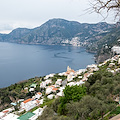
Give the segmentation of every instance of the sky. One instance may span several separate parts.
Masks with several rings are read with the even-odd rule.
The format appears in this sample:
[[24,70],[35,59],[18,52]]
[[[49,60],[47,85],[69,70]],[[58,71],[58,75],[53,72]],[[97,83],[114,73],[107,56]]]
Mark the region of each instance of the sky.
[[113,17],[110,17],[103,21],[103,17],[96,13],[89,13],[87,9],[91,7],[89,3],[93,1],[91,0],[0,0],[0,33],[8,33],[12,31],[14,29],[19,27],[24,28],[33,28],[37,27],[41,25],[50,19],[56,18],[60,18],[65,19],[71,21],[77,21],[81,23],[92,23],[105,22],[112,23],[114,22],[112,18]]

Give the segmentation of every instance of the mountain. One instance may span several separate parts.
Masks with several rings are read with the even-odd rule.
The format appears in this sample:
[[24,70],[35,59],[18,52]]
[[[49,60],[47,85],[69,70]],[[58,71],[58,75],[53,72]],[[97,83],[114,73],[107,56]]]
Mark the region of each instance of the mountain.
[[104,34],[102,34],[98,36],[96,34],[95,38],[96,38],[94,42],[92,42],[89,44],[87,44],[86,48],[90,53],[90,51],[92,52],[96,51],[96,61],[99,62],[97,63],[102,62],[107,59],[113,56],[114,54],[112,52],[111,48],[116,45],[119,46],[120,46],[120,24],[116,26],[113,26],[115,27],[111,29],[111,31]]
[[74,46],[80,45],[85,46],[90,43],[94,42],[96,40],[95,37],[97,35],[99,39],[100,36],[98,35],[103,34],[110,32],[114,25],[112,24],[108,24],[104,22],[102,22],[95,24],[80,23],[75,21],[70,21],[62,19],[50,19],[45,23],[38,27],[33,29],[21,28],[14,29],[11,33],[3,35],[4,34],[0,34],[0,41],[11,42],[29,44],[37,44],[54,45],[76,45]]

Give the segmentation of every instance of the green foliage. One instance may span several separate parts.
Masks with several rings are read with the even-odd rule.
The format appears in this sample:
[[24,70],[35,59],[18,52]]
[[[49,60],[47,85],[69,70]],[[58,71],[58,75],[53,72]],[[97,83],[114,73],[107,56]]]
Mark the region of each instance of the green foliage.
[[116,114],[114,115],[120,114],[120,106],[119,106],[109,114]]
[[86,87],[82,86],[80,86],[74,85],[76,86],[73,86],[69,87],[71,86],[66,86],[64,90],[63,89],[64,93],[64,97],[66,100],[64,101],[68,102],[72,100],[75,102],[75,101],[79,101],[85,94],[86,96]]
[[44,99],[44,103],[40,105],[40,107],[44,107],[46,104],[48,107],[52,107],[51,106],[55,99],[51,99],[53,100],[47,98],[46,96]]
[[10,107],[10,103],[13,102],[18,99],[26,99],[31,97],[36,93],[32,93],[24,90],[25,87],[28,87],[33,83],[39,84],[38,85],[36,89],[36,92],[40,90],[38,86],[39,86],[40,80],[40,78],[38,77],[34,77],[36,78],[32,78],[28,80],[22,81],[18,83],[16,83],[13,85],[11,85],[5,88],[1,88],[0,91],[0,102],[3,104],[0,104],[0,111],[6,108],[4,107],[8,105],[8,107]]
[[97,80],[101,80],[102,76],[101,77],[101,73],[97,72],[96,73],[89,77],[88,80],[90,85],[93,85]]
[[39,116],[37,120],[72,120],[72,119],[66,116],[59,116],[56,114],[54,113],[56,112],[52,111],[54,110],[48,107],[43,111],[43,113],[40,117]]
[[58,107],[60,104],[60,97],[58,97],[58,98],[54,100],[51,106],[51,107],[57,114]]
[[111,112],[104,118],[104,120],[108,120],[113,117],[119,114],[120,114],[120,106],[116,107],[117,108],[113,107]]
[[39,108],[39,106],[38,106],[34,107],[34,108],[30,110],[30,112],[34,112],[35,110]]
[[11,103],[12,102],[8,96],[5,96],[3,100],[4,103]]
[[103,116],[106,112],[106,110],[109,110],[109,105],[108,105],[102,101],[95,97],[89,96],[85,96],[78,102],[71,102],[67,104],[67,111],[68,109],[67,116],[73,117],[72,118],[75,120],[80,120],[78,119],[83,120],[85,120],[89,118],[91,120],[97,120],[100,116],[103,117]]
[[46,119],[47,120],[51,120],[49,118],[54,116],[54,111],[50,108],[47,107],[47,109],[46,107],[42,114],[38,119],[38,120],[42,120]]
[[80,86],[74,85],[76,86],[73,86],[69,87],[71,86],[66,86],[64,90],[64,97],[61,97],[60,99],[60,103],[61,103],[58,108],[58,113],[63,114],[61,115],[65,115],[67,111],[66,108],[66,103],[69,103],[71,101],[75,101],[73,102],[78,101],[85,95],[86,95],[86,87],[82,86]]
[[40,86],[38,84],[35,89],[37,93],[38,92],[40,91]]

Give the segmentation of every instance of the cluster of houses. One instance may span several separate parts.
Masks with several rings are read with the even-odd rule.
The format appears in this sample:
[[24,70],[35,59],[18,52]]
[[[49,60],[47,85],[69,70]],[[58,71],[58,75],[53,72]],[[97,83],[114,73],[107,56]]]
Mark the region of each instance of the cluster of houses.
[[[39,116],[42,114],[44,108],[39,108],[32,113],[33,112],[29,112],[29,116],[30,116],[28,119],[28,113],[27,110],[28,111],[35,107],[41,105],[39,104],[43,104],[43,99],[39,100],[42,96],[42,93],[38,92],[33,97],[26,100],[22,99],[18,101],[18,103],[21,102],[20,104],[19,111],[16,111],[15,113],[15,108],[13,107],[10,108],[2,111],[1,113],[0,111],[0,120],[10,120],[8,119],[15,120],[36,120],[38,117]],[[25,110],[27,113],[22,116],[21,117],[16,114],[18,114],[22,112],[24,112]],[[16,103],[12,103],[12,105],[16,106]]]
[[[51,99],[56,98],[60,96],[64,96],[64,94],[63,90],[64,90],[66,85],[72,86],[77,85],[81,85],[85,83],[85,81],[87,81],[90,75],[94,74],[94,71],[98,71],[99,69],[99,67],[103,66],[106,64],[108,64],[107,70],[112,73],[115,74],[118,72],[120,72],[120,55],[117,55],[113,57],[112,58],[107,60],[103,63],[98,65],[95,64],[89,65],[85,68],[87,69],[82,69],[75,71],[68,66],[66,72],[59,73],[58,75],[61,76],[66,76],[66,80],[65,78],[64,80],[59,78],[54,82],[52,81],[52,77],[56,76],[54,75],[56,74],[51,74],[47,75],[44,77],[44,81],[41,81],[40,86],[40,88],[44,90],[44,95],[43,93],[42,92],[38,92],[31,98],[30,98],[26,100],[22,99],[17,101],[20,105],[19,108],[20,109],[16,112],[14,107],[9,108],[0,112],[0,120],[10,120],[8,119],[15,120],[36,120],[42,113],[45,107],[44,108],[40,108],[40,107],[33,112],[30,112],[30,110],[42,104],[43,104],[44,100],[45,97],[43,96],[45,95],[48,99]],[[38,84],[35,83],[31,84],[29,91],[28,88],[25,88],[23,89],[30,92],[34,92],[37,85]],[[19,112],[19,114],[24,111],[26,111],[26,113],[21,116],[18,115]],[[11,103],[11,105],[15,106],[18,104],[16,103]]]
[[20,110],[23,111],[25,110],[28,111],[37,106],[41,104],[43,104],[43,99],[39,100],[40,98],[41,96],[42,98],[42,93],[38,92],[39,93],[35,93],[37,94],[31,98],[28,99],[22,102],[21,101]]
[[113,46],[111,50],[113,53],[113,54],[117,53],[115,54],[120,54],[120,47],[118,46]]
[[13,107],[2,111],[1,113],[0,111],[0,120],[35,120],[41,115],[42,115],[43,110],[47,107],[46,106],[42,108],[39,108],[33,112],[28,112],[21,116],[18,116],[14,111],[13,113],[14,109]]
[[117,73],[120,73],[120,55],[116,55],[110,59],[108,59],[101,64],[97,65],[100,66],[102,66],[106,64],[107,63],[109,63],[109,66],[108,64],[107,70],[112,73],[113,73],[113,75]]
[[[32,109],[39,105],[43,104],[45,96],[44,98],[44,96],[45,95],[48,99],[51,99],[56,98],[60,96],[64,96],[64,94],[63,90],[64,90],[66,85],[72,86],[77,85],[81,85],[85,83],[85,81],[87,81],[89,76],[93,74],[93,71],[96,71],[100,69],[96,65],[92,64],[94,65],[88,65],[86,69],[82,69],[75,71],[68,66],[66,72],[60,73],[57,75],[62,76],[66,76],[66,80],[65,78],[64,80],[59,78],[53,84],[52,77],[54,77],[55,74],[51,74],[47,75],[44,77],[44,81],[41,81],[40,86],[40,88],[44,90],[44,94],[44,95],[42,93],[41,92],[37,92],[33,97],[26,100],[22,99],[16,102],[19,102],[20,106],[19,105],[19,109],[16,113],[14,107],[7,109],[1,112],[0,113],[0,120],[8,120],[8,118],[12,120],[36,120],[42,113],[44,109],[45,108],[39,108],[33,112],[28,112]],[[26,90],[30,92],[34,92],[37,85],[36,83],[33,83],[30,87],[29,91],[28,88],[23,88]],[[16,115],[19,113],[26,111],[26,113],[21,116]],[[15,104],[17,103],[12,103],[13,106],[17,105]],[[75,79],[76,78],[79,80],[75,81]],[[27,117],[28,115],[29,117],[29,118]]]

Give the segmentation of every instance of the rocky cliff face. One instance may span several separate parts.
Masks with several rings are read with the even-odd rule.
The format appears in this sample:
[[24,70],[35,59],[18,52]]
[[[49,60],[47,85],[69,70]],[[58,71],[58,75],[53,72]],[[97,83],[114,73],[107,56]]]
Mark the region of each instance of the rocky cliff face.
[[97,35],[98,38],[100,38],[99,34],[107,32],[109,32],[113,25],[105,23],[91,24],[84,23],[82,24],[78,22],[74,21],[69,21],[62,19],[51,19],[39,27],[32,29],[22,28],[18,28],[14,30],[9,34],[5,35],[1,35],[0,33],[0,41],[14,42],[17,43],[34,44],[38,44],[55,45],[81,45],[83,46],[90,43],[90,42],[94,42],[96,40],[95,36]]

